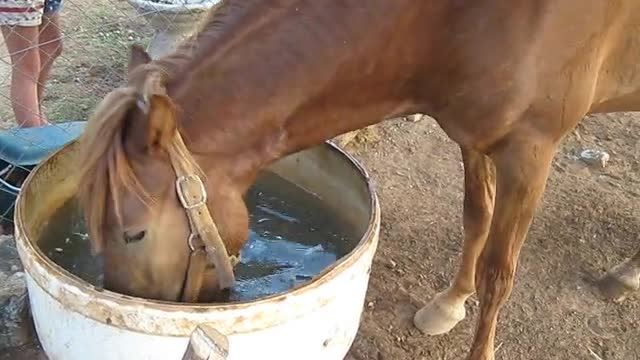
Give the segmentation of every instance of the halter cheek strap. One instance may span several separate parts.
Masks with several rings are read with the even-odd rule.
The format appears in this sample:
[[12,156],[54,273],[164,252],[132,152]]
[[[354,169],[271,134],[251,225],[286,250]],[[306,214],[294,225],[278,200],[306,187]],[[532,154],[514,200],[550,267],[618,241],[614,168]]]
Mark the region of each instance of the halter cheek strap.
[[239,261],[237,257],[229,255],[207,206],[207,193],[195,161],[188,151],[180,134],[177,131],[174,141],[175,151],[170,151],[171,163],[177,177],[175,185],[178,197],[187,215],[189,221],[191,232],[187,240],[191,253],[183,293],[182,300],[190,302],[196,301],[201,290],[206,269],[208,264],[212,264],[217,272],[218,281],[221,289],[231,288],[235,282],[233,268]]
[[[235,281],[233,267],[238,264],[238,259],[229,255],[207,206],[207,193],[201,177],[203,174],[192,155],[188,150],[179,131],[175,131],[170,156],[170,161],[177,178],[175,185],[177,194],[182,205],[186,212],[190,226],[190,234],[187,241],[191,251],[182,297],[184,301],[192,302],[197,300],[203,284],[204,277],[208,263],[213,264],[217,273],[220,288],[224,290],[232,287]],[[145,113],[149,113],[150,101],[149,94],[160,94],[166,96],[166,89],[163,83],[163,73],[157,71],[147,76],[141,98],[136,105]]]
[[197,302],[204,283],[204,276],[207,265],[207,255],[203,247],[191,252],[182,293],[182,301],[189,303]]

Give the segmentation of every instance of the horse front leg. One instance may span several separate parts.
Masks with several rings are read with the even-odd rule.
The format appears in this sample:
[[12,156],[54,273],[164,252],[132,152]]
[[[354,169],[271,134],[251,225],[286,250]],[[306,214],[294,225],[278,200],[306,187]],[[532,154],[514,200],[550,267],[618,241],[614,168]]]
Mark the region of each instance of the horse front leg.
[[631,293],[640,290],[640,251],[638,251],[632,258],[612,268],[598,281],[597,285],[601,293],[607,298],[616,301],[622,301]]
[[460,267],[451,286],[444,291],[436,295],[430,303],[417,312],[414,318],[414,325],[425,334],[432,335],[447,333],[466,316],[465,302],[475,291],[475,273],[477,260],[485,244],[489,230],[493,212],[495,193],[495,172],[493,164],[488,157],[475,151],[462,149],[462,155],[465,173],[465,193],[463,214],[464,236],[464,243]]
[[494,162],[496,169],[496,192],[495,209],[487,242],[479,258],[476,273],[477,291],[480,303],[480,311],[475,336],[468,360],[494,360],[494,344],[499,310],[509,298],[513,285],[519,254],[534,214],[545,187],[556,145],[545,136],[528,129],[524,131],[516,130],[505,139],[497,149],[493,150],[490,156]]

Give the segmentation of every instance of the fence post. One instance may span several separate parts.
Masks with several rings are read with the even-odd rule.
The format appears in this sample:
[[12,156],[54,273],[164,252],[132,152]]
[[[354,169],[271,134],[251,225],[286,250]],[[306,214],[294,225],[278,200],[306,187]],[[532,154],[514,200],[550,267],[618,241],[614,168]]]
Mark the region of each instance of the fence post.
[[189,343],[182,360],[226,360],[229,352],[229,346],[227,337],[208,325],[203,324],[196,327],[196,329],[192,332]]

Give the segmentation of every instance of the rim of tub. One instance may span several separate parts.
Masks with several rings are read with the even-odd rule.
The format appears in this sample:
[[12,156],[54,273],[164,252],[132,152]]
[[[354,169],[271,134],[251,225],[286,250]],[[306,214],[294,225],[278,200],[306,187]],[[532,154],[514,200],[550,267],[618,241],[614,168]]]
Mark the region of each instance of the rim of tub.
[[[73,311],[96,321],[130,331],[167,336],[188,337],[197,323],[210,323],[213,319],[207,319],[207,315],[213,317],[217,314],[233,312],[239,313],[232,322],[228,317],[216,320],[216,328],[227,335],[251,332],[267,328],[301,317],[308,312],[300,300],[300,296],[311,294],[349,268],[373,247],[374,254],[377,247],[380,223],[380,204],[375,188],[367,171],[357,159],[330,141],[326,141],[323,146],[345,158],[353,169],[357,171],[366,185],[370,212],[366,230],[351,251],[324,269],[311,280],[283,292],[253,300],[228,303],[183,303],[142,298],[125,295],[97,287],[66,270],[47,257],[39,247],[24,220],[28,213],[23,200],[24,192],[18,194],[14,221],[16,244],[28,278],[32,278],[43,291]],[[40,169],[48,164],[52,158],[76,145],[77,141],[72,141],[54,152],[32,170],[22,186],[27,190]],[[164,324],[157,324],[141,320],[146,317],[162,317]],[[284,302],[289,302],[286,313],[275,311]],[[267,308],[271,306],[274,312],[264,315],[266,309],[255,310],[262,307]],[[318,306],[325,306],[326,302],[318,301]],[[140,312],[143,307],[147,314]],[[366,271],[371,272],[371,267]]]

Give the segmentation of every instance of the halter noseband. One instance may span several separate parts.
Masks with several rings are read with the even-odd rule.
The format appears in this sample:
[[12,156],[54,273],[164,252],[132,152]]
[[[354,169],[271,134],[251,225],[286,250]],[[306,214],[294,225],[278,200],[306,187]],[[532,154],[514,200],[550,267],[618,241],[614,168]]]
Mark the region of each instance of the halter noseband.
[[207,191],[197,169],[195,161],[187,149],[180,134],[177,130],[174,142],[174,151],[170,151],[171,164],[177,176],[175,184],[177,194],[181,204],[187,215],[190,226],[190,234],[187,240],[188,245],[191,252],[182,294],[182,302],[193,302],[197,301],[203,285],[204,274],[209,264],[213,265],[217,273],[220,289],[227,289],[233,286],[235,279],[233,268],[239,261],[238,257],[229,255],[207,206]]

